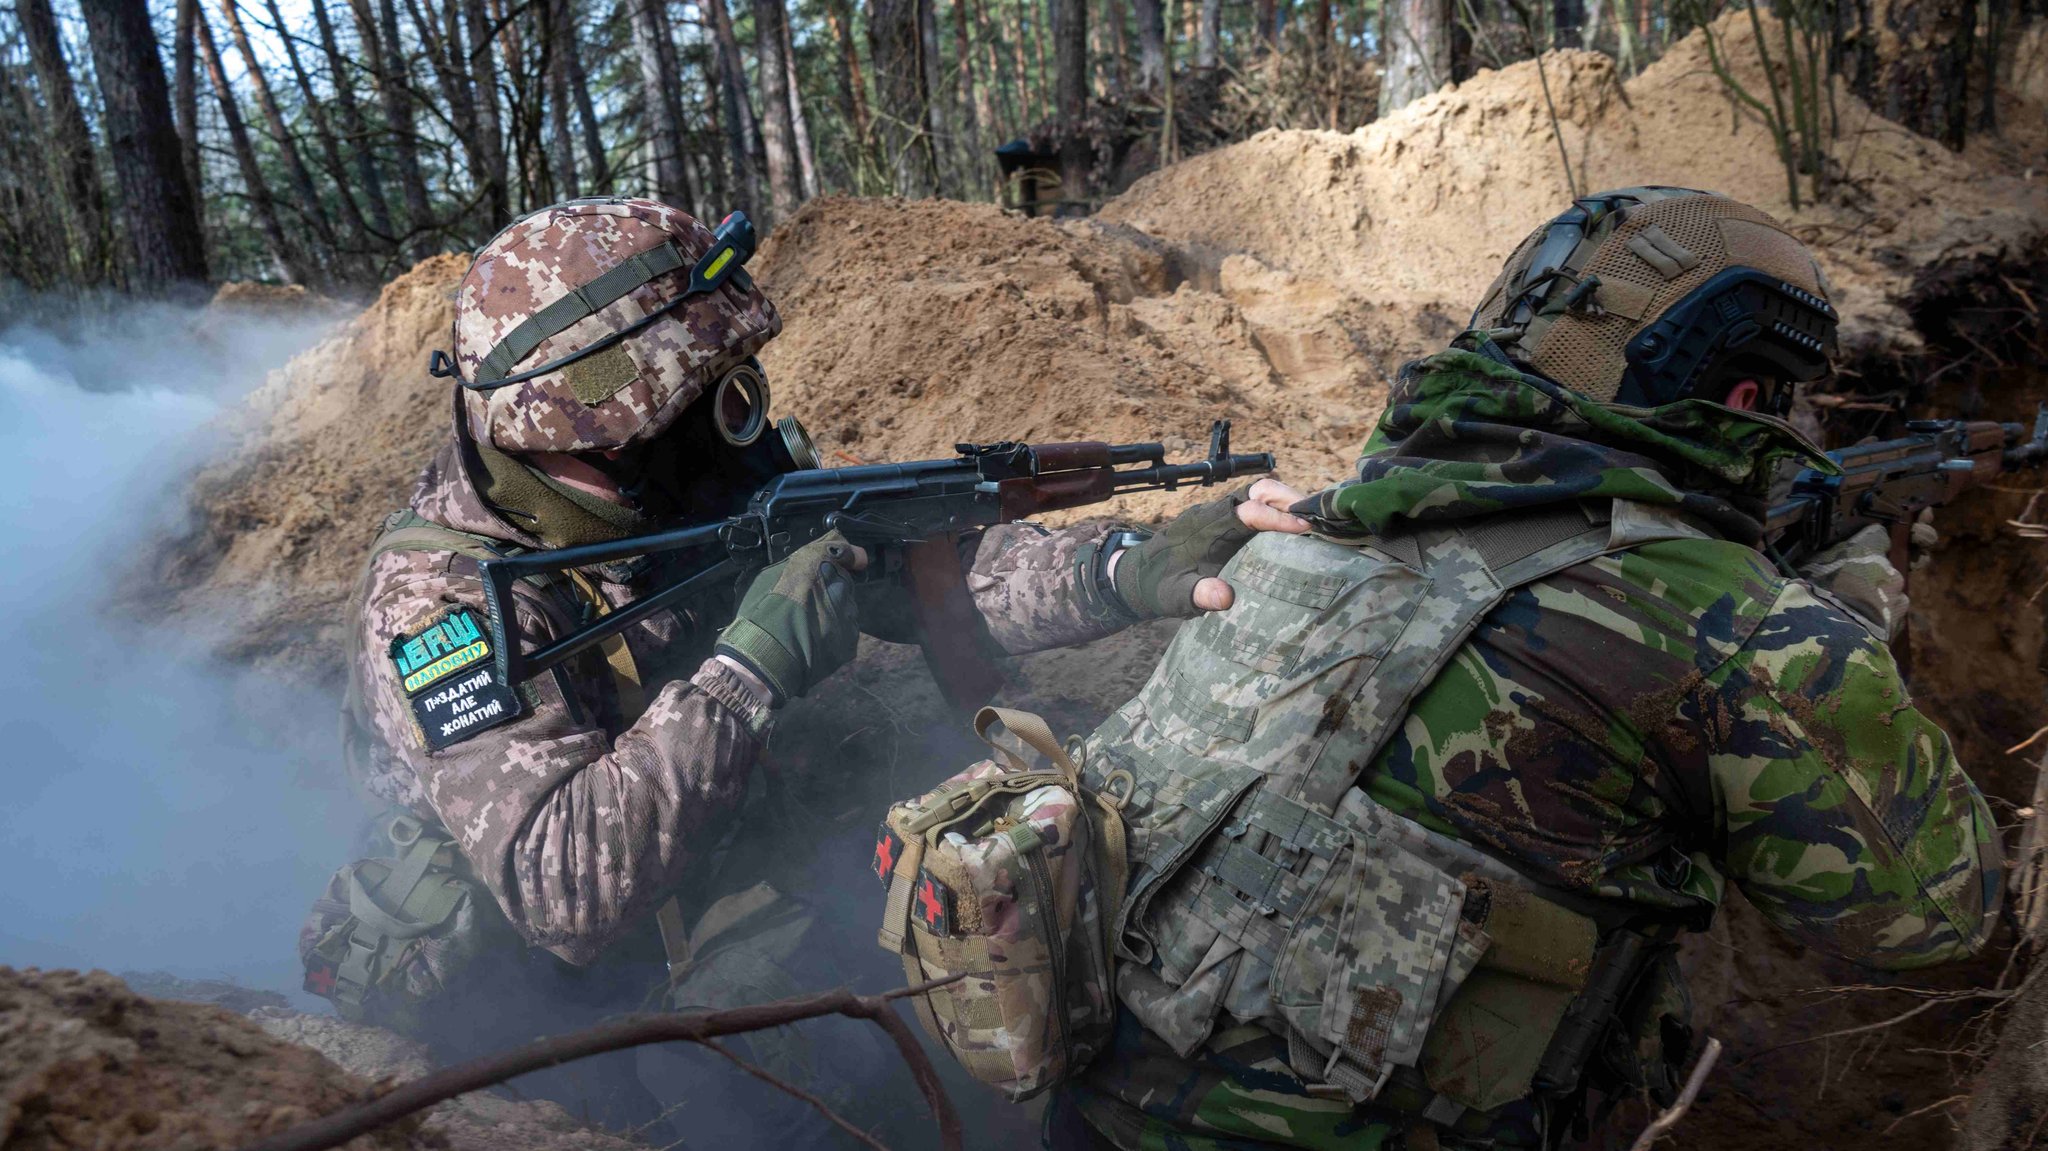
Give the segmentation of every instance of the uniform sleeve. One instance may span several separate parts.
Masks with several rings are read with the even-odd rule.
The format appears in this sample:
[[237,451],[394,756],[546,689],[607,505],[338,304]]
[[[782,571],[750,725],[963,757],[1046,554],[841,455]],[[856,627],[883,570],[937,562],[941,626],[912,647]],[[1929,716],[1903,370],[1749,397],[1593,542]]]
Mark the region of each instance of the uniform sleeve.
[[[435,752],[427,750],[412,723],[409,701],[380,653],[414,618],[459,601],[481,610],[481,590],[473,581],[442,577],[404,585],[369,601],[363,679],[377,741],[411,767],[426,803],[457,840],[471,866],[525,940],[577,963],[587,963],[670,892],[738,805],[768,722],[768,709],[730,667],[709,660],[689,680],[664,684],[638,721],[613,741],[567,696],[555,674],[541,675],[521,689],[521,716]],[[521,621],[529,649],[550,632],[545,617],[522,602]]]
[[1775,924],[1808,945],[1877,969],[1911,969],[1969,956],[1982,947],[1997,919],[2003,852],[1983,796],[1956,762],[1947,734],[1913,706],[1889,650],[1866,630],[1797,582],[1790,582],[1741,651],[1719,670],[1718,713],[1695,716],[1714,744],[1709,762],[1725,867],[1755,905]]
[[1094,586],[1092,552],[1115,528],[1100,524],[1085,524],[1050,532],[1034,524],[1020,523],[995,526],[963,545],[973,550],[963,558],[968,590],[993,639],[1005,651],[1014,655],[1084,643],[1119,631],[1136,621],[1124,608],[1104,603]]

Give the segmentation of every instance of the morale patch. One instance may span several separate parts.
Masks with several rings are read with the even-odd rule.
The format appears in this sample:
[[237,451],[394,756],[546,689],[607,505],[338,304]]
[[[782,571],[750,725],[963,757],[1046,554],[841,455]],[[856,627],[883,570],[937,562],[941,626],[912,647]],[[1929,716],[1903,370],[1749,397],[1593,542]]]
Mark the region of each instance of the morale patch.
[[396,668],[403,690],[411,697],[458,672],[489,660],[491,653],[485,630],[471,608],[459,604],[411,635],[401,634],[392,639],[388,653]]
[[486,664],[459,680],[411,699],[413,715],[430,750],[438,751],[512,719],[520,713],[521,703],[517,691],[500,683],[494,666]]
[[394,636],[388,652],[428,749],[436,752],[516,717],[522,709],[518,693],[498,680],[487,631],[477,613],[466,605],[456,605],[414,633]]
[[891,881],[897,862],[901,857],[903,842],[885,822],[879,831],[872,861],[872,870],[885,885]]
[[928,871],[921,869],[916,890],[913,895],[913,912],[919,924],[933,935],[950,936],[954,918],[954,893],[950,888],[936,880]]

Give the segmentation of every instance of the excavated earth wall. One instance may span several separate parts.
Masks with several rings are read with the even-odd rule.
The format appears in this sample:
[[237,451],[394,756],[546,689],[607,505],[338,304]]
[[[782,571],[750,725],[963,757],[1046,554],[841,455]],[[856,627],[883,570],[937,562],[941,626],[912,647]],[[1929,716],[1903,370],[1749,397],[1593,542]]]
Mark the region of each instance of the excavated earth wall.
[[[1712,187],[1780,214],[1819,252],[1845,311],[1846,392],[1908,391],[1919,404],[2009,418],[2048,395],[2048,378],[2013,364],[2038,336],[2048,189],[2037,167],[2048,132],[2048,82],[2030,74],[2001,97],[2009,134],[1956,156],[1887,122],[1841,91],[1832,198],[1794,211],[1763,127],[1721,90],[1697,34],[1640,76],[1623,82],[1605,56],[1562,52],[1473,78],[1354,133],[1272,132],[1148,176],[1089,221],[1037,221],[966,203],[826,199],[809,204],[768,239],[753,267],[786,316],[786,333],[762,354],[781,409],[804,418],[832,463],[945,455],[956,441],[1020,438],[1155,439],[1196,454],[1210,419],[1233,418],[1240,449],[1274,449],[1284,477],[1306,488],[1342,477],[1379,413],[1398,364],[1452,336],[1510,248],[1569,198],[1559,137],[1579,189],[1662,182]],[[331,686],[339,679],[339,612],[379,516],[402,503],[417,468],[445,432],[449,396],[423,373],[428,351],[445,343],[460,257],[438,256],[393,282],[367,311],[277,374],[232,423],[233,446],[194,481],[192,529],[138,569],[132,601],[195,627],[228,628],[221,654]],[[1829,1036],[1886,1020],[1924,1002],[1908,989],[1990,987],[2001,963],[1882,979],[1822,960],[1774,936],[1736,896],[1722,924],[1687,947],[1704,1025],[1731,1045],[1678,1145],[1808,1151],[1881,1139],[1939,1146],[1960,1112],[1985,1000],[1945,1002],[1897,1026]],[[2010,533],[2035,484],[2019,479],[1944,516],[1948,542],[1916,586],[1915,690],[1953,727],[1963,759],[2006,809],[2027,801],[2032,769],[2002,752],[2043,722],[2041,546]],[[856,851],[882,800],[911,792],[965,763],[968,752],[911,653],[877,650],[789,712],[770,753],[780,780],[801,781],[790,819],[817,843]],[[1140,682],[1172,628],[1159,624],[1084,650],[1022,660],[1011,693],[1069,731],[1093,722]],[[1755,91],[1762,81],[1747,21],[1716,26],[1723,59]],[[980,1145],[1030,1146],[1029,1124],[990,1120]],[[1163,515],[1180,501],[1155,495],[1099,510],[1136,519]],[[1861,435],[1854,409],[1831,409],[1831,431]],[[1556,124],[1544,110],[1542,79],[1556,97]]]

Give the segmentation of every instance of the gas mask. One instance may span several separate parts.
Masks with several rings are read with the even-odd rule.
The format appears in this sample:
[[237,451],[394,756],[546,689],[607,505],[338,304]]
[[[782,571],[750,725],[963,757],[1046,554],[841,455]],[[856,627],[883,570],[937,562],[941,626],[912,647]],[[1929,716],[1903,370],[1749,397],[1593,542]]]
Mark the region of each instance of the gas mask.
[[650,442],[614,453],[587,453],[581,457],[602,472],[647,516],[663,522],[690,522],[722,518],[743,511],[751,494],[781,474],[822,466],[813,441],[794,416],[770,421],[770,387],[757,360],[751,358],[727,371],[662,434]]

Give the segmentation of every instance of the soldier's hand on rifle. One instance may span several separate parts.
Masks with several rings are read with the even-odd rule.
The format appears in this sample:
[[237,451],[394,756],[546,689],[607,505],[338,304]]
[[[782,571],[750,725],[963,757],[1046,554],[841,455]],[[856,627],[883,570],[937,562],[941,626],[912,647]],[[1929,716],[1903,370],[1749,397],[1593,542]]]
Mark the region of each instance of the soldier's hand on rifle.
[[1226,497],[1189,508],[1149,538],[1112,556],[1109,574],[1118,596],[1134,611],[1146,617],[1191,617],[1203,611],[1227,610],[1234,602],[1234,591],[1218,574],[1235,553],[1261,530],[1299,534],[1308,531],[1309,523],[1286,510],[1306,496],[1292,487],[1268,477]]
[[770,687],[778,705],[801,695],[855,656],[860,633],[854,583],[848,574],[866,567],[866,554],[833,531],[759,572],[743,597],[734,622],[723,631],[714,650],[718,656],[738,663]]

